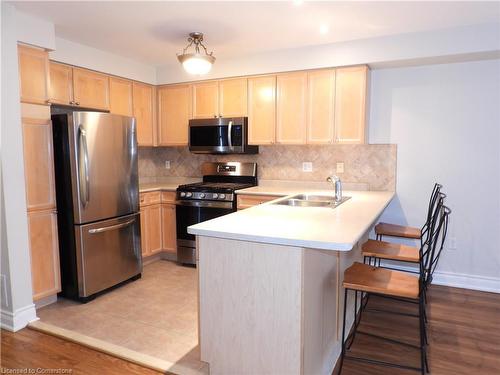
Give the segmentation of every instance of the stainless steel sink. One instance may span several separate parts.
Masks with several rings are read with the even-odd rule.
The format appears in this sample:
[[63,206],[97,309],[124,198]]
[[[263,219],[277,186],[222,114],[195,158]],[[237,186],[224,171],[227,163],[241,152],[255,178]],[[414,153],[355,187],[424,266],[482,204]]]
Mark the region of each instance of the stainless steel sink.
[[334,201],[333,197],[327,196],[316,195],[306,194],[300,194],[277,202],[273,204],[281,205],[285,205],[299,207],[326,207],[335,208],[346,201],[352,197],[344,196],[341,201],[338,202]]

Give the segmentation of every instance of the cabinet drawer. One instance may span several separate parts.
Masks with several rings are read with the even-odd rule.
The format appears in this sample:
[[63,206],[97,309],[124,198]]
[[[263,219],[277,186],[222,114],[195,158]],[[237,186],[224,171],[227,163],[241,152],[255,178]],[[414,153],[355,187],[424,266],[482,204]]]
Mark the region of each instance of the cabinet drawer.
[[140,205],[143,206],[160,203],[161,201],[161,192],[159,191],[154,191],[156,192],[141,193],[140,196]]
[[163,191],[162,193],[161,191],[161,202],[164,203],[175,203],[176,193],[177,192],[166,191],[168,192]]
[[273,200],[280,198],[278,196],[258,195],[237,195],[237,208],[238,210],[247,208]]

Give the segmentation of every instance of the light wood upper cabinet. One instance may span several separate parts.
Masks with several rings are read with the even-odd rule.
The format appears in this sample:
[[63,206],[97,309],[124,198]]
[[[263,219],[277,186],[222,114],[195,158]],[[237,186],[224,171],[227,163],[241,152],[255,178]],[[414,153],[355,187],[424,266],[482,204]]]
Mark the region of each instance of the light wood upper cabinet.
[[60,273],[57,225],[57,216],[54,209],[42,211],[33,211],[28,213],[28,223],[30,238],[30,246],[32,277],[33,299],[38,300],[45,297],[56,294],[61,291]]
[[163,250],[176,253],[176,236],[177,238],[176,230],[176,206],[172,204],[162,204],[161,210],[162,216],[162,246]]
[[111,77],[109,79],[110,112],[112,113],[127,116],[133,116],[133,105],[132,86],[132,82],[128,80]]
[[353,144],[365,142],[366,112],[366,103],[368,76],[368,66],[354,66],[356,67],[340,68],[336,69],[335,113],[335,141],[338,143]]
[[51,60],[50,65],[50,92],[49,99],[51,103],[61,104],[66,105],[71,105],[74,103],[73,96],[73,68],[70,66],[53,62]]
[[84,107],[99,109],[109,109],[109,78],[107,75],[98,73],[84,69],[77,68],[73,68],[73,83],[75,104]]
[[159,145],[163,146],[176,145],[188,145],[188,124],[191,117],[191,106],[192,100],[191,91],[192,93],[191,85],[173,85],[160,87],[157,94],[158,95]]
[[54,171],[54,162],[52,132],[52,124],[50,118],[50,107],[46,106],[30,104],[22,104],[22,119],[25,178],[27,205],[28,210],[36,210],[51,209],[56,207],[55,196]]
[[219,81],[219,115],[223,117],[243,117],[247,116],[247,92],[248,90],[246,77],[235,79],[223,80]]
[[48,104],[49,96],[49,63],[48,52],[44,50],[20,45],[18,47],[18,57],[20,81],[20,90],[21,102],[39,104]]
[[298,72],[300,73],[281,74],[277,76],[277,123],[276,142],[282,144],[306,144],[306,116],[307,102],[306,98],[307,92],[307,72]]
[[150,85],[134,82],[133,85],[133,115],[135,116],[137,123],[137,140],[139,146],[154,146],[156,141],[156,130],[154,118],[154,94],[155,88]]
[[308,72],[308,87],[307,120],[307,144],[328,144],[333,142],[334,138],[334,110],[335,88],[335,69],[321,70]]
[[276,76],[262,76],[260,77],[252,77],[248,79],[248,107],[249,139],[249,144],[260,145],[273,144],[275,140],[276,108]]
[[219,96],[218,81],[211,81],[207,82],[198,83],[193,85],[193,118],[197,119],[199,118],[204,119],[217,117],[219,114]]

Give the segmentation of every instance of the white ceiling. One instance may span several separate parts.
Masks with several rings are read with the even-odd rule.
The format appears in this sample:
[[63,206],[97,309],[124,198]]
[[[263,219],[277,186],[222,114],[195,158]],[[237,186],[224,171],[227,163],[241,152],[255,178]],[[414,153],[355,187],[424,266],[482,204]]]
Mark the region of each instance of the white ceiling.
[[[85,2],[12,2],[19,10],[54,22],[57,36],[156,66],[169,64],[175,61],[175,54],[181,52],[186,43],[187,34],[192,31],[205,32],[205,41],[209,51],[213,50],[217,59],[237,54],[252,54],[264,51],[300,47],[381,36],[495,22],[500,22],[500,2],[304,2],[298,6],[294,1],[265,2]],[[320,33],[321,27],[329,29],[325,34]]]

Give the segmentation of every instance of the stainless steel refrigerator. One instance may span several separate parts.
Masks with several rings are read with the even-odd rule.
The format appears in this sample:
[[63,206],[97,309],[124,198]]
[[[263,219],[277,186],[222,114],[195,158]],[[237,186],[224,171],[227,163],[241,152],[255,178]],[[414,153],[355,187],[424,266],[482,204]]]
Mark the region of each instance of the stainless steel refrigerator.
[[55,166],[62,292],[63,296],[85,302],[95,297],[97,293],[117,285],[129,279],[139,278],[142,271],[142,262],[140,240],[140,229],[136,124],[134,118],[106,113],[78,111],[52,115],[54,146]]

